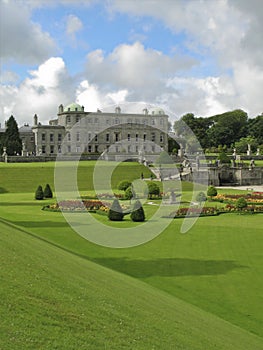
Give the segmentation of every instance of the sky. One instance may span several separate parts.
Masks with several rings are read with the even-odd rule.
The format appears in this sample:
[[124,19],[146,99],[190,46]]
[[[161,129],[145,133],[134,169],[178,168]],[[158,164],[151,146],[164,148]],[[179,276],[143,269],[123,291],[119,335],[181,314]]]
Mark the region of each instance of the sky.
[[206,117],[236,109],[244,109],[252,119],[263,112],[263,60],[262,56],[263,40],[263,1],[258,0],[57,0],[0,0],[0,124],[13,115],[19,124],[31,123],[35,112],[43,124],[55,118],[60,104],[66,105],[72,102],[76,102],[84,106],[86,111],[106,110],[109,106],[120,104],[147,106],[157,105],[162,107],[173,121],[188,113],[192,113],[196,116]]

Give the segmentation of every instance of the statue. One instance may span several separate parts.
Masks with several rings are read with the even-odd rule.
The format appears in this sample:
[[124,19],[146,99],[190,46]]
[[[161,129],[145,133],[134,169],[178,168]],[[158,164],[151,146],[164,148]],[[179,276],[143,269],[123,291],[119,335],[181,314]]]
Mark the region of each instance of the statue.
[[251,154],[251,146],[252,145],[248,144],[247,155],[250,156]]

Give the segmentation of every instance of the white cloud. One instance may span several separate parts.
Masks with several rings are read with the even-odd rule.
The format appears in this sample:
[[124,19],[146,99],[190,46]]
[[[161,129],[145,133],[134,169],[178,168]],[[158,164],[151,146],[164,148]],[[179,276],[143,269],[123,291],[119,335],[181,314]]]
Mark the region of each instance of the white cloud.
[[76,16],[71,14],[67,17],[66,30],[66,31],[69,36],[74,38],[76,33],[79,31],[83,28],[83,24],[81,20]]
[[17,63],[36,64],[47,58],[50,54],[55,52],[56,48],[55,42],[47,32],[42,31],[40,25],[31,21],[29,9],[20,2],[8,1],[10,2],[0,3],[0,16],[1,28],[0,45],[1,49],[0,54],[3,60],[13,60]]
[[163,54],[162,52],[151,49],[145,49],[141,43],[137,42],[131,45],[126,44],[120,45],[113,50],[109,55],[105,56],[102,50],[97,50],[89,53],[87,57],[86,74],[89,81],[93,84],[97,84],[109,90],[124,89],[129,90],[129,96],[134,100],[148,100],[155,99],[162,89],[165,89],[166,81],[169,77],[176,75],[176,73],[190,68],[196,63],[192,58],[176,56],[172,57]]
[[40,65],[38,69],[30,72],[30,77],[25,79],[18,87],[11,85],[2,85],[0,92],[1,97],[0,102],[0,108],[1,114],[6,120],[12,113],[20,125],[25,122],[31,122],[34,114],[39,114],[41,122],[47,123],[49,119],[56,117],[57,110],[59,103],[64,103],[71,102],[71,99],[74,94],[72,90],[72,82],[67,72],[64,61],[60,57],[55,58],[53,57]]

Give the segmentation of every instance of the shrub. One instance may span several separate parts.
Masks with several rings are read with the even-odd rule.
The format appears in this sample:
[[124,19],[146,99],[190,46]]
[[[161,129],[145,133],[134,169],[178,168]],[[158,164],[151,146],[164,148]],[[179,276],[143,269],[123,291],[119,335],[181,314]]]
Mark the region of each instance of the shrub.
[[116,199],[114,199],[114,200],[109,211],[108,212],[108,216],[109,220],[114,221],[122,221],[124,215],[121,207],[118,200]]
[[134,194],[131,186],[129,186],[125,191],[125,199],[130,200],[133,198],[133,194]]
[[244,197],[240,197],[236,202],[236,207],[238,210],[242,210],[247,207],[247,202]]
[[199,192],[196,197],[197,202],[201,203],[200,204],[200,206],[202,202],[205,202],[207,198],[204,192]]
[[123,180],[121,181],[120,181],[117,187],[119,190],[125,191],[127,188],[131,186],[131,181],[127,180]]
[[229,164],[231,163],[231,159],[229,158],[225,152],[221,152],[220,154],[219,152],[218,160],[219,160],[221,164]]
[[137,200],[134,205],[133,210],[131,214],[131,220],[135,222],[141,222],[145,221],[145,215],[144,210],[142,206],[140,201],[138,200]]
[[39,185],[35,193],[35,199],[38,200],[43,200],[44,198],[44,193],[42,188],[43,187]]
[[213,186],[209,186],[207,192],[207,196],[211,197],[209,198],[212,199],[212,197],[217,196],[217,189]]
[[148,197],[151,199],[153,195],[158,196],[160,196],[160,189],[158,185],[154,182],[150,182],[147,184],[148,188]]
[[44,197],[47,198],[53,198],[53,194],[49,184],[46,184],[44,191]]

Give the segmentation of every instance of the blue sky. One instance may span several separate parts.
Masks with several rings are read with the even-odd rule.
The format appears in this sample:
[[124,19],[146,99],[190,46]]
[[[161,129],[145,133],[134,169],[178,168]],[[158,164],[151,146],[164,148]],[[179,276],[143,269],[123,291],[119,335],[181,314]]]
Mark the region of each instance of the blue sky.
[[261,50],[262,46],[262,36],[258,34],[262,27],[262,1],[252,0],[249,7],[245,0],[175,0],[151,1],[112,0],[107,1],[91,0],[59,0],[55,2],[40,0],[0,0],[1,8],[1,40],[0,44],[1,66],[0,106],[1,122],[13,114],[20,123],[29,122],[32,115],[37,113],[44,122],[56,115],[58,105],[76,101],[84,105],[86,110],[95,110],[111,104],[130,102],[141,102],[160,105],[170,113],[173,119],[178,118],[189,111],[200,116],[207,116],[242,107],[252,117],[262,113],[262,99],[263,83]]

